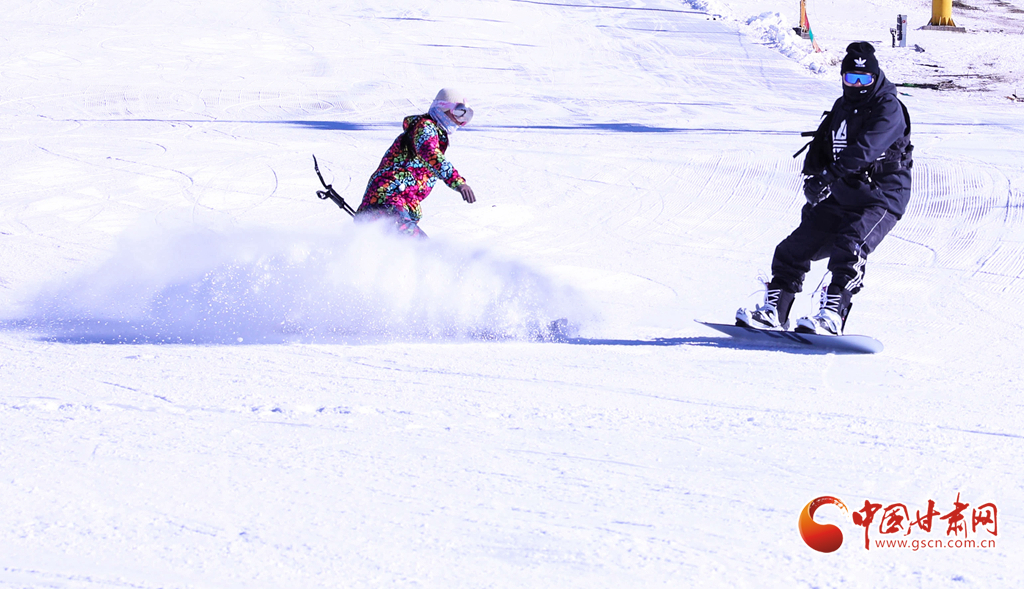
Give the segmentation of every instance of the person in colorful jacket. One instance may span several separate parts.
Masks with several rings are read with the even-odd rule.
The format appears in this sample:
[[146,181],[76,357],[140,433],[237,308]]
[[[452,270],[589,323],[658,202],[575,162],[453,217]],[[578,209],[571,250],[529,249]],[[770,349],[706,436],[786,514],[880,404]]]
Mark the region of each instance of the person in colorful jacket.
[[474,203],[476,199],[472,189],[444,155],[449,145],[449,136],[459,128],[469,123],[473,116],[473,110],[467,106],[464,97],[455,90],[446,88],[439,92],[426,114],[407,116],[403,123],[403,133],[396,138],[369,181],[361,203],[355,215],[356,221],[386,221],[400,234],[423,238],[427,235],[417,226],[422,216],[421,203],[429,194],[439,179],[461,195],[465,202]]

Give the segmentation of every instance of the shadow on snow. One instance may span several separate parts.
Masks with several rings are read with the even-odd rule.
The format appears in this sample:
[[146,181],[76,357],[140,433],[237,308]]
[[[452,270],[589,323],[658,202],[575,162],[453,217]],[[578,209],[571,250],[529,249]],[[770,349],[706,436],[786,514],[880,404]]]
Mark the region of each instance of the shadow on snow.
[[742,350],[765,351],[774,351],[804,355],[824,355],[837,352],[833,350],[810,348],[784,342],[761,345],[748,342],[740,342],[729,337],[682,337],[678,338],[656,338],[649,340],[612,339],[586,338],[567,338],[556,340],[555,343],[590,346],[656,346],[660,347],[683,346],[692,346]]

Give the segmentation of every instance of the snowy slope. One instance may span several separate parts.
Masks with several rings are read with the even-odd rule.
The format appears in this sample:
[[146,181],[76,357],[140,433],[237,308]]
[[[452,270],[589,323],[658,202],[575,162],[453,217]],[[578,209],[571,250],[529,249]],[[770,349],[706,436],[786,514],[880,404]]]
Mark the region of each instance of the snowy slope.
[[[110,2],[50,2],[7,8],[0,72],[0,317],[0,587],[282,587],[1017,586],[1024,582],[1014,557],[1023,549],[1019,458],[1024,450],[1019,306],[1024,300],[1022,106],[1004,99],[1012,75],[988,92],[905,90],[917,145],[912,210],[872,258],[848,330],[881,338],[887,349],[876,357],[820,355],[737,347],[692,319],[728,320],[737,307],[755,300],[774,245],[794,227],[801,202],[796,149],[839,92],[833,63],[764,30],[763,23],[795,24],[797,2],[768,9],[757,2],[582,1]],[[464,88],[478,116],[454,136],[449,155],[479,196],[472,206],[441,185],[425,204],[427,246],[397,242],[354,228],[341,211],[314,198],[313,152],[337,189],[354,202],[406,115],[424,111],[439,87]],[[999,505],[999,543],[992,549],[863,550],[861,531],[831,507],[818,517],[842,526],[848,540],[836,554],[817,554],[795,530],[800,509],[815,496],[836,495],[857,511],[865,500],[949,511],[956,496],[973,505]],[[821,1],[808,8],[819,41],[833,55],[858,38],[885,41],[896,12],[882,3]],[[996,33],[988,29],[962,36],[932,34],[923,45],[947,71],[964,71],[980,43],[1008,70],[1019,71],[1018,36]],[[536,326],[561,315],[580,323],[580,337],[567,344],[531,341]],[[882,67],[902,80],[928,68],[907,52],[879,47]],[[853,8],[878,19],[855,26],[844,15]],[[796,311],[810,310],[819,267]],[[909,6],[915,23],[927,17],[927,2]]]

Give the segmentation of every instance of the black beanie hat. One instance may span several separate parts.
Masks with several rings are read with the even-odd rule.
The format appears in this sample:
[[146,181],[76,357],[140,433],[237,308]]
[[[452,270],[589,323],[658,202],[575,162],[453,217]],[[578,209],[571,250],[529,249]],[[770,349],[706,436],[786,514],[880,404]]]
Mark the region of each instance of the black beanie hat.
[[847,53],[842,62],[841,72],[856,71],[871,73],[877,78],[880,73],[879,65],[877,60],[874,55],[875,51],[874,47],[870,43],[863,41],[851,43],[847,48]]

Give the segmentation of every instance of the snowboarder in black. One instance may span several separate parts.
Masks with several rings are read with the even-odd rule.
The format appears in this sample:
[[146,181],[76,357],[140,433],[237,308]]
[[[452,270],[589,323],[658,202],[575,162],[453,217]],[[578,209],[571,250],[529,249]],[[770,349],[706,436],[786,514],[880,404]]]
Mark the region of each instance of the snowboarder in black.
[[790,311],[796,294],[802,291],[803,281],[813,261],[827,258],[832,281],[822,292],[818,314],[797,320],[796,331],[841,335],[850,309],[852,296],[862,290],[867,256],[875,249],[905,212],[911,193],[911,166],[910,119],[905,107],[898,99],[896,89],[880,69],[872,45],[865,41],[849,44],[841,69],[843,93],[823,119],[810,144],[803,168],[804,180],[803,191],[808,203],[802,209],[800,225],[776,247],[772,264],[772,280],[766,284],[765,302],[751,310],[741,308],[736,315],[737,324],[770,329],[788,329]]

